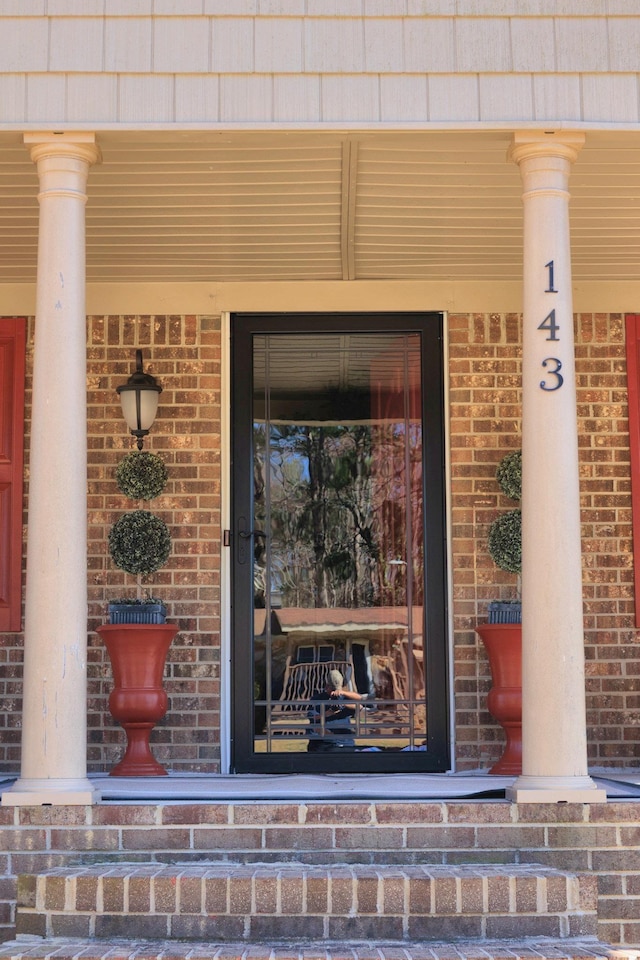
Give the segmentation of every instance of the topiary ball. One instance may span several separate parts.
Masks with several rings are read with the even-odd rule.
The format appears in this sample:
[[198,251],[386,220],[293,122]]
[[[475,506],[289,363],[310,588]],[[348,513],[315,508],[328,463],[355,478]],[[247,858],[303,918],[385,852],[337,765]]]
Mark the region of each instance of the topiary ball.
[[114,524],[109,534],[109,546],[110,554],[117,567],[130,574],[150,574],[159,569],[168,559],[171,549],[171,540],[167,525],[162,519],[148,511],[138,510],[121,516]]
[[153,453],[142,451],[134,451],[129,453],[121,460],[116,469],[115,476],[118,487],[122,493],[134,500],[150,500],[164,491],[168,477],[166,467],[162,459]]
[[512,500],[520,501],[522,496],[522,454],[521,450],[516,450],[506,455],[499,464],[496,471],[496,479],[503,493]]
[[488,538],[488,549],[491,557],[498,567],[508,572],[517,574],[521,573],[522,557],[522,517],[520,509],[516,509],[499,516],[491,525]]

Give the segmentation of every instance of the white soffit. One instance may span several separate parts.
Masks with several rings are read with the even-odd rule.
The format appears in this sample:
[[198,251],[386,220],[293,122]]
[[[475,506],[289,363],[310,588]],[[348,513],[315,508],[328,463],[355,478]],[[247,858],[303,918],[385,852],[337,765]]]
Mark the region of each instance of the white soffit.
[[[521,277],[522,240],[521,186],[518,168],[505,158],[512,135],[507,131],[326,133],[177,131],[173,132],[111,131],[98,134],[103,161],[90,171],[87,213],[87,275],[89,282],[194,282],[318,280],[516,280]],[[571,176],[572,259],[575,280],[640,280],[640,132],[589,134]],[[30,282],[35,279],[38,217],[36,170],[18,133],[0,133],[0,282]]]

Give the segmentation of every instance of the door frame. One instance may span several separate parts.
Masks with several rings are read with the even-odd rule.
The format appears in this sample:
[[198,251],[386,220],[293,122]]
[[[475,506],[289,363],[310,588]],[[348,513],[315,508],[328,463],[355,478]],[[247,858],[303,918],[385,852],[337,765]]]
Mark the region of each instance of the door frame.
[[[451,566],[450,463],[448,348],[448,325],[446,312],[438,310],[338,310],[334,308],[327,310],[282,310],[266,311],[253,309],[222,312],[221,318],[222,355],[221,360],[221,463],[222,476],[221,493],[222,499],[221,518],[223,531],[231,530],[232,509],[231,505],[233,444],[231,416],[232,386],[231,380],[232,370],[232,317],[250,314],[268,318],[287,317],[351,317],[376,316],[382,319],[403,316],[439,315],[441,340],[441,383],[442,409],[441,442],[443,460],[442,483],[444,547],[443,600],[445,606],[443,628],[445,635],[442,654],[446,679],[446,696],[445,717],[441,725],[447,728],[445,735],[449,753],[449,763],[447,768],[430,769],[423,772],[451,772],[454,768],[455,746],[455,706],[453,696],[453,635]],[[233,773],[232,744],[231,739],[233,735],[232,620],[233,561],[232,550],[228,548],[228,539],[223,539],[221,570],[221,772]],[[410,773],[413,765],[408,763],[403,769]],[[360,764],[356,762],[352,771],[357,773]],[[274,770],[273,774],[287,772],[286,770]],[[363,768],[362,773],[377,773]],[[404,762],[412,755],[404,754]],[[353,754],[357,761],[363,758]],[[421,756],[413,754],[415,761]]]
[[231,772],[231,741],[232,731],[231,722],[232,692],[231,684],[232,574],[232,555],[229,538],[232,518],[231,501],[232,468],[231,455],[232,436],[231,427],[231,312],[226,310],[221,313],[220,326],[220,523],[220,664],[219,672],[220,694],[220,773],[226,775]]

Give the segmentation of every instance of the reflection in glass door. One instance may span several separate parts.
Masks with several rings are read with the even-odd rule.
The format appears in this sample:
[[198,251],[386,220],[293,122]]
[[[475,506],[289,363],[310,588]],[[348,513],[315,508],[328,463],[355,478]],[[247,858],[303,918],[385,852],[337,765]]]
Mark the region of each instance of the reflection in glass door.
[[234,330],[234,761],[237,771],[439,770],[447,767],[445,646],[441,316],[305,317],[237,317]]

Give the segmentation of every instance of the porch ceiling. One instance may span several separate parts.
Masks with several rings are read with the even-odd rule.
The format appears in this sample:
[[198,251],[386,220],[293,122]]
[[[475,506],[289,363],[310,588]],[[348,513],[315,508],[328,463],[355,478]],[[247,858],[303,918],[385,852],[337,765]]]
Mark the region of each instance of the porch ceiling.
[[[103,161],[91,170],[87,211],[87,276],[92,282],[390,279],[512,280],[521,277],[521,188],[518,168],[506,160],[510,131],[326,133],[177,131],[173,132],[104,131],[98,135]],[[572,259],[575,279],[640,280],[640,133],[590,133],[572,174]],[[37,241],[37,175],[19,133],[0,132],[0,282],[27,282],[35,280]]]

